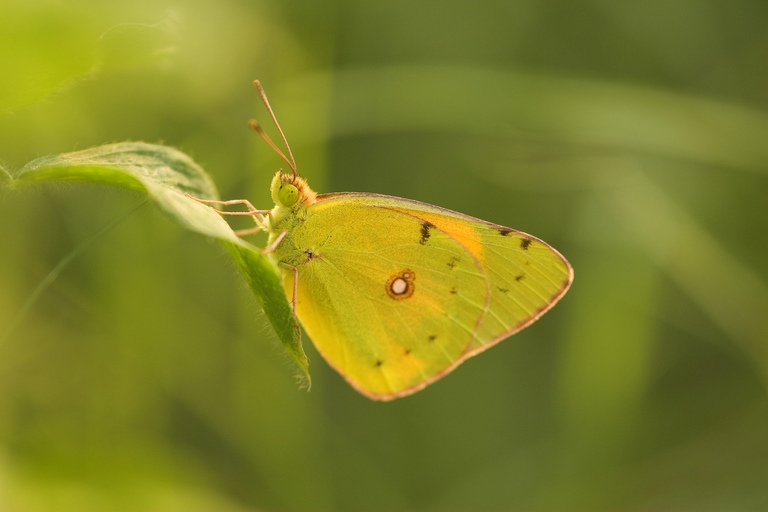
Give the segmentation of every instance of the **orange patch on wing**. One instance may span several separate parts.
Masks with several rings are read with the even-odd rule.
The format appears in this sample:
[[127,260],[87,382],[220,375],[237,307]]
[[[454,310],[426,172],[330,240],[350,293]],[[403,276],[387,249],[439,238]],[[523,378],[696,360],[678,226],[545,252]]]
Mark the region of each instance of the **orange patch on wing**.
[[484,246],[475,229],[467,222],[460,219],[453,219],[449,217],[425,212],[415,212],[410,210],[393,209],[416,217],[422,220],[428,221],[438,229],[452,236],[470,252],[475,258],[480,259],[484,252]]

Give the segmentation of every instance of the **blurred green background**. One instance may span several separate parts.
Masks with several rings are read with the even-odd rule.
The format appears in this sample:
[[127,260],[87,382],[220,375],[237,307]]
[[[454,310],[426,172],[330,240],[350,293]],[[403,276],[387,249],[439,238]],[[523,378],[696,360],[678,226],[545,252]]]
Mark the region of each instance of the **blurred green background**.
[[768,224],[768,5],[762,0],[649,1],[487,0],[464,1],[136,0],[129,2],[2,0],[0,13],[0,161],[11,173],[34,158],[128,139],[167,143],[192,155],[214,178],[223,198],[249,198],[256,206],[269,207],[268,180],[283,163],[245,125],[250,116],[269,121],[250,81],[262,79],[303,173],[317,192],[372,191],[425,201],[532,233],[555,245],[575,266],[576,282],[563,301],[540,321],[415,396],[382,405],[361,397],[327,366],[305,337],[313,378],[311,393],[298,389],[292,366],[232,263],[217,243],[184,231],[148,205],[85,248],[25,313],[22,306],[56,266],[97,231],[141,200],[135,192],[95,185],[67,184],[0,191],[0,511],[560,511],[768,510],[768,263],[765,238]]

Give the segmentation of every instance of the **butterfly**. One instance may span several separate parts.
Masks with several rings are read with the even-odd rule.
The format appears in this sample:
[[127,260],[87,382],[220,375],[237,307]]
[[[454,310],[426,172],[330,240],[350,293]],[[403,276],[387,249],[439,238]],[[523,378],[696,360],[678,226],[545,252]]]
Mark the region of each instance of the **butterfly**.
[[201,202],[223,204],[245,204],[255,219],[258,227],[239,234],[263,230],[269,234],[266,252],[278,268],[295,314],[320,353],[355,389],[374,400],[389,400],[415,393],[453,370],[465,360],[532,324],[562,298],[573,281],[573,268],[559,252],[537,237],[509,228],[418,201],[371,193],[334,193],[317,195],[296,172],[296,165],[286,139],[259,81],[254,83],[290,155],[286,157],[255,120],[249,123],[290,166],[291,172],[278,171],[271,183],[271,195],[276,205],[270,210],[257,210],[246,200]]

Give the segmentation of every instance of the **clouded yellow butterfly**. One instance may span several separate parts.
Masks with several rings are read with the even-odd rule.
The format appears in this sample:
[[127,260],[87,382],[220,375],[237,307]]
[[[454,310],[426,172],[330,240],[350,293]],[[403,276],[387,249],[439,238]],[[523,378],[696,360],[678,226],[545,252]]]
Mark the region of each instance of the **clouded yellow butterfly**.
[[257,220],[258,228],[270,233],[267,251],[282,273],[285,290],[303,327],[325,359],[356,389],[372,399],[388,400],[414,393],[453,370],[464,360],[488,348],[534,322],[565,294],[573,280],[573,268],[559,252],[535,236],[425,203],[390,196],[367,193],[337,193],[317,195],[297,173],[293,157],[260,83],[254,82],[286,146],[289,159],[276,146],[254,120],[251,125],[291,167],[291,172],[278,171],[271,183],[271,194],[276,206],[271,210],[255,210],[247,200],[228,201],[224,204],[244,203]]

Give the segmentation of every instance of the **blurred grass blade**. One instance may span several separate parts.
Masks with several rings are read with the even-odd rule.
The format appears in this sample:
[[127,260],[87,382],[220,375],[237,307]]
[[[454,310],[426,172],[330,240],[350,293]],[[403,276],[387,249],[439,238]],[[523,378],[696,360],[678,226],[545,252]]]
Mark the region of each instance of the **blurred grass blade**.
[[308,361],[301,345],[293,313],[282,286],[282,281],[273,263],[261,254],[260,249],[239,238],[227,223],[212,209],[186,196],[188,194],[203,199],[218,199],[216,188],[206,173],[187,155],[173,148],[143,143],[130,142],[111,144],[76,152],[41,158],[27,164],[15,175],[12,185],[73,181],[108,184],[144,191],[156,202],[161,209],[185,228],[220,240],[241,269],[267,317],[286,348],[309,382]]
[[[714,99],[674,93],[662,89],[594,80],[583,80],[470,66],[393,65],[367,68],[352,68],[333,74],[333,97],[340,99],[333,106],[333,135],[338,137],[363,133],[383,133],[413,129],[460,133],[473,132],[491,137],[508,136],[515,139],[526,137],[586,147],[637,152],[643,154],[674,158],[760,173],[766,173],[768,158],[768,114],[764,111]],[[311,97],[318,85],[327,81],[324,77],[315,77],[297,85],[297,97]]]
[[708,232],[689,212],[682,208],[641,172],[627,174],[623,186],[618,187],[614,209],[622,214],[627,226],[638,239],[641,247],[671,279],[695,301],[744,353],[748,355],[760,370],[764,385],[768,388],[768,347],[765,342],[768,337],[768,286],[754,270],[746,265],[720,240]]
[[124,213],[106,223],[103,227],[91,235],[90,237],[79,244],[68,254],[60,260],[56,266],[50,271],[27,298],[15,315],[11,322],[0,333],[0,347],[6,342],[30,309],[45,290],[53,283],[69,264],[87,249],[90,245],[130,216],[149,201],[149,198],[145,198]]

